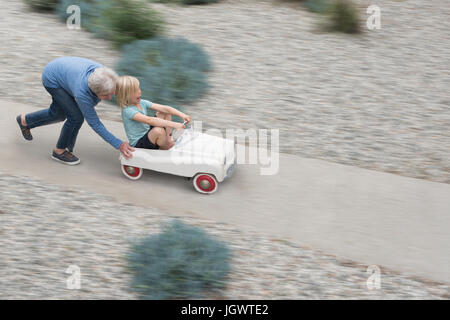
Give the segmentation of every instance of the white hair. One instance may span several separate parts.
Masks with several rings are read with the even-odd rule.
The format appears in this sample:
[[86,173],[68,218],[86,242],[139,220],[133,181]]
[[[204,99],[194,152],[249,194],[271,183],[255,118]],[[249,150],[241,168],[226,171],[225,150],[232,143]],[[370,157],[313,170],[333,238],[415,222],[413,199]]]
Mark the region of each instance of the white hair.
[[91,74],[88,79],[88,86],[95,94],[100,95],[106,95],[114,91],[116,86],[116,83],[118,79],[118,75],[111,69],[106,67],[101,67],[94,70]]

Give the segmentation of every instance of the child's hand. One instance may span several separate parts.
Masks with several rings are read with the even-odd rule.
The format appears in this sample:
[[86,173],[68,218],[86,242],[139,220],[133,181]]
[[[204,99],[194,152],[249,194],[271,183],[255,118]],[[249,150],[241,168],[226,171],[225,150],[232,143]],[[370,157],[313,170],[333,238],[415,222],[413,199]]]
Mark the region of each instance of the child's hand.
[[177,129],[185,129],[186,128],[184,124],[182,123],[177,123],[174,128]]
[[187,123],[191,122],[191,118],[192,120],[191,116],[185,114],[184,113],[182,117],[183,121],[187,121]]

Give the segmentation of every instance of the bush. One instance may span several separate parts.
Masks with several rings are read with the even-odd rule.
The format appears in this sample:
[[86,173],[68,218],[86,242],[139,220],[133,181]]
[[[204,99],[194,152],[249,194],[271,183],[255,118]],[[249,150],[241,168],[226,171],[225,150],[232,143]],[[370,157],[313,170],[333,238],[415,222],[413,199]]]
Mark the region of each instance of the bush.
[[189,4],[187,5],[194,4],[202,4],[215,3],[219,1],[220,0],[182,0],[180,1],[184,4]]
[[87,30],[94,33],[97,37],[113,41],[115,45],[119,47],[137,39],[146,39],[154,36],[162,31],[163,20],[157,12],[148,7],[144,1],[140,0],[63,0],[56,11],[58,15],[64,22],[68,16],[66,12],[68,6],[73,5],[79,5],[81,13],[81,26]]
[[132,246],[132,250],[128,257],[128,261],[130,269],[134,275],[131,286],[145,299],[199,298],[203,297],[208,289],[221,288],[225,287],[225,279],[230,270],[230,251],[226,245],[213,238],[200,228],[189,226],[178,220],[175,220],[164,226],[162,233],[151,236]]
[[104,18],[104,13],[107,8],[111,6],[112,2],[107,0],[62,0],[57,8],[57,14],[60,19],[65,22],[67,18],[70,14],[66,13],[67,8],[72,5],[76,5],[80,7],[81,21],[81,27],[85,29],[90,32],[94,33],[97,37],[107,39],[110,35],[110,27],[105,23]]
[[359,33],[360,31],[359,19],[357,9],[353,3],[347,0],[334,0],[331,6],[328,14],[329,18],[327,28],[331,31],[336,31],[348,33]]
[[184,103],[191,102],[198,98],[205,92],[208,87],[204,73],[210,69],[210,65],[208,56],[201,48],[194,44],[183,38],[172,39],[164,38],[156,38],[149,40],[144,40],[136,41],[123,47],[122,54],[122,58],[118,63],[115,70],[122,75],[131,75],[137,77],[140,81],[143,99],[148,99],[160,103],[172,105],[179,103]]
[[192,4],[202,4],[215,3],[221,0],[150,0],[151,2],[166,3],[180,3],[189,5]]
[[59,1],[60,0],[25,0],[25,4],[26,2],[32,9],[40,11],[51,11],[55,9]]
[[318,13],[326,13],[329,9],[331,4],[331,0],[307,0],[305,3],[305,5],[310,11]]
[[162,32],[163,19],[158,13],[149,7],[144,1],[138,0],[112,0],[110,6],[104,11],[105,19],[105,25],[111,26],[111,34],[110,39],[118,46],[137,40],[151,38]]

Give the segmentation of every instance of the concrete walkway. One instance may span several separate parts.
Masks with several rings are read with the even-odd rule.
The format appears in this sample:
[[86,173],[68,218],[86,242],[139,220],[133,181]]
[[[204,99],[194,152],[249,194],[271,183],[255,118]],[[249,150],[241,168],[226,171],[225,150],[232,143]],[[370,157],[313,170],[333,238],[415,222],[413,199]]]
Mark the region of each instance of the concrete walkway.
[[[78,138],[75,153],[83,162],[71,168],[51,160],[50,155],[59,135],[61,124],[32,129],[34,140],[29,143],[22,138],[15,120],[17,114],[37,111],[34,107],[7,101],[0,100],[1,116],[0,155],[1,171],[13,174],[29,175],[51,183],[74,186],[112,196],[119,201],[144,206],[160,208],[172,214],[196,216],[231,224],[240,228],[263,232],[277,239],[283,239],[321,249],[326,252],[367,264],[383,266],[431,279],[450,283],[450,185],[426,181],[285,154],[280,154],[280,169],[278,175],[262,176],[258,165],[240,165],[231,179],[220,184],[218,192],[208,196],[197,193],[190,182],[178,177],[147,170],[139,181],[131,181],[122,175],[118,158],[119,153],[101,139],[87,124],[83,125]],[[104,121],[105,126],[118,137],[124,139],[125,133],[121,123]]]

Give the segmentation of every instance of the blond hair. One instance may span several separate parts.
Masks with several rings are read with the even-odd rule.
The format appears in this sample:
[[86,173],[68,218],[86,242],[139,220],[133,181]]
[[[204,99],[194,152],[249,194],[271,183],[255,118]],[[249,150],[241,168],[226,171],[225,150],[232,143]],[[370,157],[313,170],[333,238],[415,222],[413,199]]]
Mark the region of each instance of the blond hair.
[[116,99],[120,107],[123,108],[129,105],[130,105],[130,96],[137,92],[139,89],[139,81],[137,78],[130,76],[120,76],[116,84],[116,89],[115,93]]

